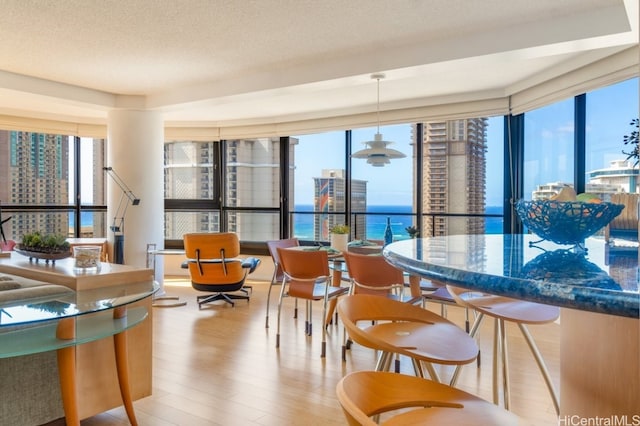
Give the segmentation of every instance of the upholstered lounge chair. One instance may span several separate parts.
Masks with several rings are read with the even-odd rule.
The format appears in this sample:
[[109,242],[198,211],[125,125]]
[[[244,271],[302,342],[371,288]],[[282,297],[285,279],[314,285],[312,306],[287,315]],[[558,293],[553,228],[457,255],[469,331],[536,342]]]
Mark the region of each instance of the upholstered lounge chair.
[[183,236],[187,261],[182,265],[189,270],[193,289],[213,294],[198,296],[197,300],[200,308],[206,303],[222,300],[234,306],[234,299],[240,299],[249,300],[250,296],[244,287],[247,276],[254,271],[261,261],[252,257],[244,259],[239,258],[240,252],[240,245],[236,233],[190,233]]

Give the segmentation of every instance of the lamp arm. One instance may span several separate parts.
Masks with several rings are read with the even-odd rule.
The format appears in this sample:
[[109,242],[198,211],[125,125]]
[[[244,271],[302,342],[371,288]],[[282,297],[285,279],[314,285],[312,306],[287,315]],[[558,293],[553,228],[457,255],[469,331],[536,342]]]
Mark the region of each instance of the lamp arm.
[[113,169],[112,167],[103,167],[103,169],[112,179],[119,187],[130,201],[131,201],[132,205],[137,205],[140,203],[140,199],[135,196],[133,192],[120,177]]
[[[116,212],[113,218],[111,229],[114,233],[124,233],[124,220],[128,206],[130,201],[132,205],[139,205],[140,199],[135,196],[133,192],[113,169],[112,167],[103,167],[103,169],[107,175],[109,175],[122,191]],[[125,196],[129,200],[125,202]]]

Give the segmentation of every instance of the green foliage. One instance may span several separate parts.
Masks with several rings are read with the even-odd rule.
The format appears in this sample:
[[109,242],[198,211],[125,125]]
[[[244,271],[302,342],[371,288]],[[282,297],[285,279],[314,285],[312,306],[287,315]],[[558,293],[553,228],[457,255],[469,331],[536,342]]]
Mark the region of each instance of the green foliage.
[[344,224],[336,224],[330,229],[330,233],[337,234],[349,234],[350,230],[350,227]]
[[419,233],[418,229],[414,226],[410,226],[405,228],[405,231],[409,234],[410,238],[416,238]]
[[628,152],[622,150],[623,154],[627,155],[627,160],[631,159],[635,160],[634,166],[637,165],[640,160],[640,154],[638,142],[639,119],[635,118],[629,124],[636,129],[631,131],[631,133],[623,137],[623,141],[625,145],[629,145],[632,149]]
[[66,240],[66,236],[59,234],[48,234],[44,235],[39,231],[34,231],[36,232],[26,234],[22,237],[21,248],[27,250],[45,252],[55,252],[70,251],[70,245]]

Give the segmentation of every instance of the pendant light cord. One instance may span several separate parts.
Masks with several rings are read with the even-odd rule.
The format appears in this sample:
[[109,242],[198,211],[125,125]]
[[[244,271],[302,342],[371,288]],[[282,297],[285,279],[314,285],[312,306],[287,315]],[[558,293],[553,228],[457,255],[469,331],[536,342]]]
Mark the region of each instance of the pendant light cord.
[[380,80],[384,78],[385,78],[385,74],[381,73],[375,73],[371,75],[371,78],[377,80],[377,95],[376,112],[377,130],[377,134],[380,134]]
[[380,131],[380,76],[376,76],[377,82],[377,117],[376,115],[377,123],[377,132],[379,135]]

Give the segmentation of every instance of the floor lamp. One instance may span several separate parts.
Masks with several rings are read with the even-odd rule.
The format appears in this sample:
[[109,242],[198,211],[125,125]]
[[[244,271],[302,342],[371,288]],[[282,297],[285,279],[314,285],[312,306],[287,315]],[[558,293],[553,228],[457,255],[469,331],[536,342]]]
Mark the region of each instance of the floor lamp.
[[132,191],[117,174],[112,167],[104,167],[103,169],[107,175],[109,175],[122,191],[122,194],[115,214],[110,229],[114,234],[114,242],[113,261],[117,264],[124,264],[124,221],[129,202],[134,206],[139,205],[140,199],[135,196]]

